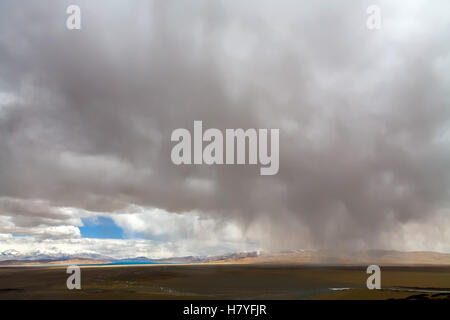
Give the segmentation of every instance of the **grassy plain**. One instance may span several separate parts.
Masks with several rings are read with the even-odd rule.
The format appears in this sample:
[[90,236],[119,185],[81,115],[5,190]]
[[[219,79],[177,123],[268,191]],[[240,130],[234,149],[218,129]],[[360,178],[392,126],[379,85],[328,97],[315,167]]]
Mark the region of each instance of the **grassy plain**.
[[406,299],[450,299],[450,293],[441,291],[450,291],[450,267],[382,267],[382,290],[367,290],[365,286],[367,275],[364,267],[339,267],[284,265],[204,265],[160,265],[97,267],[81,267],[81,290],[67,290],[66,283],[68,276],[64,267],[0,267],[0,299]]

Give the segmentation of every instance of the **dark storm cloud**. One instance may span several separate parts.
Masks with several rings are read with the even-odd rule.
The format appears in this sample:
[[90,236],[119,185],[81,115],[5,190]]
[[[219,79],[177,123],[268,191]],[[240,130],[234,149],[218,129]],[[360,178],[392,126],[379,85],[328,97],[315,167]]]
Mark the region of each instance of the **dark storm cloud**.
[[[124,1],[19,2],[2,0],[0,8],[0,90],[15,97],[0,104],[0,196],[21,199],[42,199],[58,206],[71,206],[92,210],[115,211],[132,204],[156,207],[177,212],[195,210],[238,220],[246,228],[257,222],[263,223],[268,242],[283,246],[346,247],[356,245],[376,246],[383,243],[379,232],[394,232],[404,223],[433,216],[447,208],[450,179],[449,94],[449,15],[442,14],[448,6],[446,2],[437,2],[411,17],[418,29],[405,30],[401,23],[408,13],[408,5],[398,7],[383,2],[383,28],[375,32],[367,30],[365,23],[367,3],[320,1],[313,4],[296,1],[138,1],[125,5]],[[177,128],[192,128],[193,120],[202,120],[206,128],[280,128],[280,173],[273,177],[260,177],[256,167],[227,166],[219,167],[174,166],[170,159],[170,133]],[[65,8],[74,2],[82,8],[82,31],[65,30]],[[28,210],[30,218],[36,211]]]

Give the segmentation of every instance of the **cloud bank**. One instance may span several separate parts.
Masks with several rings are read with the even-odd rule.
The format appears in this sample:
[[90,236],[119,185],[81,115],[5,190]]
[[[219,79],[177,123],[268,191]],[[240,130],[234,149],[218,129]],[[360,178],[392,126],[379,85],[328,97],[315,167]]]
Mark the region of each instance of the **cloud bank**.
[[[107,240],[82,239],[78,230],[82,218],[105,214],[131,234],[140,232],[146,239],[114,240],[149,256],[211,253],[228,239],[234,243],[226,249],[259,248],[266,249],[297,248],[355,249],[374,248],[450,251],[449,189],[450,185],[450,41],[450,6],[447,1],[376,2],[382,9],[382,30],[372,31],[366,28],[366,8],[373,2],[295,1],[132,1],[75,1],[82,9],[82,31],[67,31],[65,8],[74,1],[42,1],[24,4],[7,0],[0,3],[0,234],[0,249],[31,246],[28,238],[18,239],[11,234],[26,234],[51,249],[53,241],[64,244],[68,251],[89,240],[107,245]],[[170,159],[170,133],[177,128],[191,128],[194,120],[201,120],[207,128],[280,128],[280,170],[276,176],[259,176],[257,166],[175,166]],[[98,252],[108,251],[99,244]]]

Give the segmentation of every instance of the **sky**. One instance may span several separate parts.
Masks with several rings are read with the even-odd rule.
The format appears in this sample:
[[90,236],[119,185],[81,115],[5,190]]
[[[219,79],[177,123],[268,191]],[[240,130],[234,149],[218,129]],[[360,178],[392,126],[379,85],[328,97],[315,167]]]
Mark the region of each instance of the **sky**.
[[[380,249],[450,251],[450,4],[447,0],[423,1],[333,1],[263,0],[131,1],[29,1],[3,0],[0,4],[0,259],[21,256],[95,254],[119,258],[143,256],[154,258],[194,255],[215,255],[236,251],[304,249],[350,250]],[[278,128],[280,132],[279,173],[273,176],[260,176],[258,166],[174,165],[171,160],[171,132],[178,128],[192,129],[195,120],[202,120],[204,128]],[[81,6],[81,30],[66,29],[66,9],[71,3]],[[381,8],[381,30],[368,30],[366,8],[375,4]]]

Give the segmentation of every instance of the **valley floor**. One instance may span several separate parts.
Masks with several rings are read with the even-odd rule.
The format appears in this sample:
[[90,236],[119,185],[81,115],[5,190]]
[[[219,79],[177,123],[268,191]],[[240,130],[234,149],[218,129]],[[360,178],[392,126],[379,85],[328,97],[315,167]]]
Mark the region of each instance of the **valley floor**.
[[382,290],[366,290],[367,275],[364,267],[337,267],[286,265],[209,265],[161,265],[98,267],[81,267],[81,290],[67,290],[66,281],[69,276],[64,267],[6,267],[0,268],[0,299],[450,299],[450,266],[424,267],[382,267],[381,276]]

